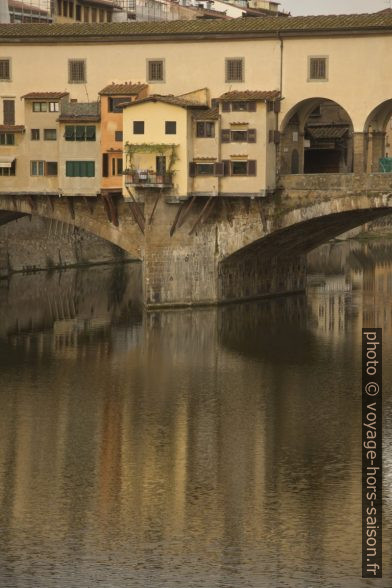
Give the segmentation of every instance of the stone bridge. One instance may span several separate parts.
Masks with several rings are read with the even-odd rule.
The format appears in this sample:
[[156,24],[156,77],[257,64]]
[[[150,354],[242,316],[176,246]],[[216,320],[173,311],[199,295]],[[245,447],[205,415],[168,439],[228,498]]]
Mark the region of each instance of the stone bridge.
[[132,257],[143,262],[143,291],[144,303],[147,308],[199,304],[212,304],[303,291],[305,286],[305,254],[322,243],[346,231],[370,221],[392,213],[392,174],[326,174],[286,175],[280,177],[276,194],[267,198],[196,197],[182,202],[168,201],[154,194],[146,194],[143,202],[128,202],[122,199],[107,201],[103,198],[62,197],[44,195],[0,196],[0,223],[9,222],[22,215],[37,215],[72,224],[111,242],[127,251]]

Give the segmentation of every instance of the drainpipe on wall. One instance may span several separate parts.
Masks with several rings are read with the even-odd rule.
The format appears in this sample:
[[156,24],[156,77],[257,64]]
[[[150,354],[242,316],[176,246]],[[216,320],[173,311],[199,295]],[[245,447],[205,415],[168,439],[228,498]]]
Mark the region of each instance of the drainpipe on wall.
[[[279,86],[280,96],[280,100],[282,100],[283,94],[283,66],[284,48],[284,44],[283,39],[278,32],[278,38],[280,41],[280,79]],[[279,143],[276,147],[276,179],[280,174],[280,170],[281,144]],[[276,131],[279,131],[279,122],[280,107],[278,112],[276,114]]]

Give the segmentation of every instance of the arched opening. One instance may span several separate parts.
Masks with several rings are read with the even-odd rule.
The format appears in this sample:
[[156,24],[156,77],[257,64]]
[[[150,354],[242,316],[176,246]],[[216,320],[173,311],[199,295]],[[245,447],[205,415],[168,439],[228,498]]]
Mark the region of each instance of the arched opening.
[[281,127],[280,160],[280,174],[301,173],[308,174],[331,173],[351,173],[353,169],[353,127],[351,119],[346,111],[336,102],[322,98],[310,98],[302,101],[292,108],[286,116]]
[[[365,123],[364,131],[365,149],[365,168],[367,173],[382,172],[392,172],[392,99],[389,99],[378,105],[369,115]],[[390,159],[391,161],[382,161]]]

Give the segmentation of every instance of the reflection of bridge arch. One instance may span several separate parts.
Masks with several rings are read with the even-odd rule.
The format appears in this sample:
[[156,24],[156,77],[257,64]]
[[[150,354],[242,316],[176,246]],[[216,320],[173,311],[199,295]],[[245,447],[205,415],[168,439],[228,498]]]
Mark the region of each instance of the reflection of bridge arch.
[[120,226],[114,226],[108,219],[103,203],[99,201],[86,202],[81,199],[73,198],[71,204],[68,198],[56,198],[51,200],[42,196],[32,198],[19,196],[16,200],[6,196],[0,196],[0,225],[10,222],[24,215],[29,215],[42,217],[63,222],[93,234],[123,249],[132,257],[141,260],[143,243],[142,233],[129,212],[122,215]]
[[281,122],[280,169],[281,174],[294,173],[347,173],[352,171],[353,163],[353,124],[348,112],[336,102],[322,97],[312,97],[301,101],[292,107]]

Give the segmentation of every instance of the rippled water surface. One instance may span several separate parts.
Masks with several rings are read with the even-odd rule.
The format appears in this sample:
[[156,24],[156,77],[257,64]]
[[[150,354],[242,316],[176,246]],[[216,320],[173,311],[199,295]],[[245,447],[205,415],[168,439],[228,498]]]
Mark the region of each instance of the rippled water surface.
[[[392,586],[392,405],[390,395],[392,376],[392,252],[388,246],[354,246],[347,244],[326,247],[311,258],[308,295],[209,309],[142,314],[139,264],[19,276],[0,283],[0,588],[175,588],[288,588]],[[361,581],[361,499],[360,488],[361,444],[361,325],[384,327],[384,580]]]

